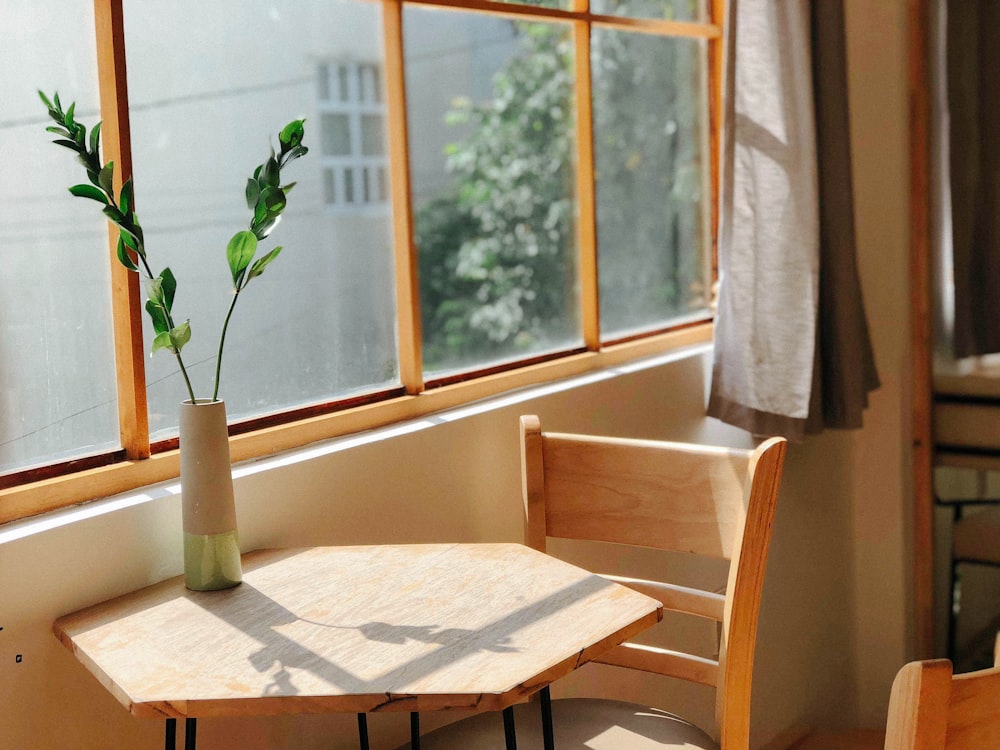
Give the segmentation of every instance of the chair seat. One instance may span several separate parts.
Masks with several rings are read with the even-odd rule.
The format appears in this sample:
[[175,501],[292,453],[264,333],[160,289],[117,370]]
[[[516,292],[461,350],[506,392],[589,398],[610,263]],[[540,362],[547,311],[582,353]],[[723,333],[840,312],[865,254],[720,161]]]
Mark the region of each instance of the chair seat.
[[1000,507],[968,514],[955,524],[953,534],[953,557],[957,560],[980,562],[1000,565]]
[[[553,700],[553,723],[556,750],[711,750],[718,750],[719,745],[700,729],[686,721],[662,710],[625,702],[586,698]],[[483,713],[448,725],[421,737],[421,750],[504,750],[503,722],[500,713]],[[518,750],[534,750],[542,748],[540,704],[532,702],[515,706],[515,721]],[[411,747],[409,742],[397,750]]]

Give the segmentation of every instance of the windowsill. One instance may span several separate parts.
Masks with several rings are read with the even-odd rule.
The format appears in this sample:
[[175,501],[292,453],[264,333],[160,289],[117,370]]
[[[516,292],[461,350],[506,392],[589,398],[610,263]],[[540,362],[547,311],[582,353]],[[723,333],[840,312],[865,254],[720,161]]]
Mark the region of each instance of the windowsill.
[[[712,325],[704,325],[590,352],[423,392],[235,436],[229,440],[236,478],[401,435],[548,394],[563,391],[704,352],[711,341]],[[0,544],[59,525],[178,494],[179,454],[174,449],[141,461],[129,461],[0,491]]]

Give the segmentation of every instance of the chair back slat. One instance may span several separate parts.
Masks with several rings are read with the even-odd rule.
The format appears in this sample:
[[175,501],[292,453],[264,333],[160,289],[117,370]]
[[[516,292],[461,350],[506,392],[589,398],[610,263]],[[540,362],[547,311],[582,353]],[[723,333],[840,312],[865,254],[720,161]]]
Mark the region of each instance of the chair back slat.
[[893,683],[888,710],[885,750],[979,750],[996,746],[1000,733],[1000,667],[954,675],[952,663],[946,659],[909,662],[900,669]]
[[543,434],[545,521],[547,536],[631,544],[673,551],[729,559],[745,516],[744,485],[751,451],[621,439]]
[[607,579],[626,586],[660,601],[666,610],[684,613],[723,622],[726,598],[722,594],[661,582],[630,578],[612,575],[603,575]]
[[1000,670],[993,668],[975,672],[956,675],[952,678],[946,737],[946,748],[958,750],[993,747],[1000,741]]
[[600,663],[630,668],[682,679],[716,688],[718,683],[719,665],[717,661],[682,652],[630,643],[625,643],[606,651],[593,660]]

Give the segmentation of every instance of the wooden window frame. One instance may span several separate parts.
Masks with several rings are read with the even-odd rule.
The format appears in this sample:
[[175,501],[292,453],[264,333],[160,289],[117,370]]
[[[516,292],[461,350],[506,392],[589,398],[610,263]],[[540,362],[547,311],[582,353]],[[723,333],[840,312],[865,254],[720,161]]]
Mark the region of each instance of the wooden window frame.
[[[594,14],[587,9],[587,0],[574,0],[567,11],[479,0],[374,0],[381,3],[384,41],[385,121],[389,142],[389,185],[393,210],[400,387],[359,397],[255,418],[230,425],[232,459],[239,461],[417,417],[522,387],[577,375],[712,339],[712,320],[699,319],[618,342],[602,341],[600,329],[595,213],[593,136],[591,125],[589,32],[596,27],[706,40],[708,46],[712,267],[715,276],[723,47],[722,30],[726,0],[705,0],[711,17],[704,23],[649,20]],[[576,48],[577,166],[578,227],[583,347],[425,383],[423,379],[417,255],[413,240],[408,159],[402,13],[404,4],[500,15],[520,19],[542,18],[570,24]],[[116,233],[108,226],[121,449],[0,476],[0,523],[176,478],[180,470],[176,439],[150,444],[146,397],[142,319],[143,302],[138,278],[116,262]],[[116,189],[132,173],[122,0],[94,0],[104,159],[116,161]]]

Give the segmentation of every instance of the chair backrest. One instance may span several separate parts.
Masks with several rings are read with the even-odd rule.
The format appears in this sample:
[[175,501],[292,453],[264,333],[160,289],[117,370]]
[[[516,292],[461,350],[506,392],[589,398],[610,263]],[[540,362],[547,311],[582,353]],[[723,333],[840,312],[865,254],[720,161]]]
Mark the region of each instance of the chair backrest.
[[996,667],[975,672],[955,675],[952,671],[952,663],[946,659],[909,662],[897,674],[892,687],[887,724],[885,750],[983,750],[1000,746],[1000,668]]
[[599,661],[690,680],[717,687],[716,720],[722,750],[745,750],[749,745],[749,713],[752,670],[760,599],[767,554],[786,446],[784,438],[770,438],[753,451],[677,443],[542,432],[537,416],[521,417],[523,498],[525,505],[525,534],[528,545],[545,552],[547,537],[613,542],[726,559],[731,562],[725,595],[660,582],[614,578],[662,601],[666,609],[714,619],[722,624],[718,660],[628,643],[607,652]]

